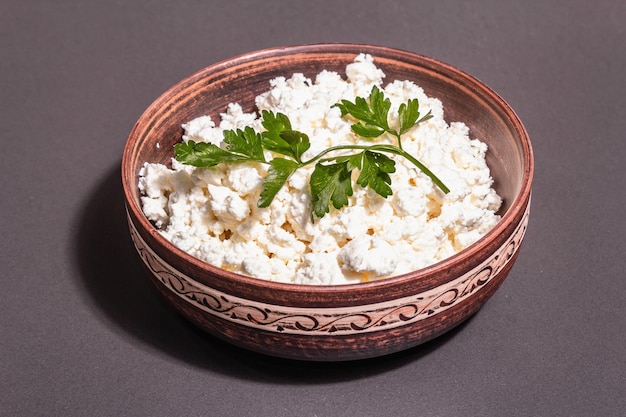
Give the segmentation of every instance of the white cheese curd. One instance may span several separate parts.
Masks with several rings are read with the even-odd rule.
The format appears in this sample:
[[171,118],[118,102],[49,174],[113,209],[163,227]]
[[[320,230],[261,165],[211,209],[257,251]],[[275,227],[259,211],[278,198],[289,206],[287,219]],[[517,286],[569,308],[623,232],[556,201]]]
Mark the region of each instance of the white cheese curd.
[[[274,281],[316,285],[330,285],[354,283],[407,273],[443,260],[477,241],[497,223],[501,199],[492,187],[492,179],[485,160],[487,146],[478,139],[470,138],[468,126],[460,122],[445,123],[443,106],[438,99],[427,97],[422,89],[411,81],[394,80],[383,88],[384,73],[376,67],[371,56],[361,53],[346,68],[346,80],[335,72],[323,70],[312,80],[299,73],[269,80],[269,90],[255,98],[258,113],[245,113],[239,104],[231,103],[220,117],[219,124],[208,116],[199,117],[183,125],[183,140],[205,141],[223,147],[223,130],[249,127],[263,131],[259,116],[262,110],[286,113],[295,129],[309,135],[311,146],[302,159],[307,159],[334,145],[352,143],[372,143],[355,135],[350,128],[351,124],[334,105],[344,99],[352,101],[358,96],[367,97],[374,85],[382,89],[392,104],[390,114],[396,114],[400,104],[414,98],[418,98],[422,117],[429,111],[434,117],[411,129],[402,136],[403,149],[412,154],[438,176],[451,191],[444,194],[433,181],[405,158],[393,156],[397,171],[391,174],[393,194],[387,198],[353,183],[354,193],[349,199],[349,205],[339,210],[333,208],[322,218],[311,219],[311,199],[308,182],[314,166],[297,169],[267,208],[259,208],[257,204],[268,167],[259,163],[223,164],[209,168],[194,168],[173,160],[171,169],[159,164],[145,163],[140,173],[139,186],[144,214],[174,245],[200,259],[217,266],[246,275]],[[384,136],[374,140],[395,143],[395,138]]]

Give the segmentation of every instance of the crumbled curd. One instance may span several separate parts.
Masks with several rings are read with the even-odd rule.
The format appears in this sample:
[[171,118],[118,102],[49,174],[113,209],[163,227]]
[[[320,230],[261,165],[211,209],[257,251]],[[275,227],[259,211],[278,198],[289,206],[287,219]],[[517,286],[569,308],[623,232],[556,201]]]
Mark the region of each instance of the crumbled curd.
[[[286,113],[294,129],[308,134],[312,145],[302,159],[307,159],[333,145],[366,142],[351,132],[351,122],[341,117],[340,109],[332,106],[344,98],[353,102],[356,96],[367,97],[373,85],[379,86],[392,103],[390,114],[397,114],[398,105],[412,98],[418,98],[422,116],[430,110],[434,117],[406,132],[402,138],[403,149],[413,155],[438,176],[451,191],[445,195],[426,175],[404,158],[396,157],[396,172],[391,174],[393,194],[386,199],[372,191],[356,185],[348,206],[311,221],[311,204],[308,182],[313,166],[298,169],[278,193],[268,208],[256,207],[268,166],[254,163],[224,164],[209,168],[197,168],[172,160],[171,168],[158,164],[145,163],[140,173],[139,185],[144,214],[159,229],[161,234],[179,248],[211,264],[243,274],[275,281],[317,285],[353,283],[401,274],[431,265],[460,251],[475,242],[497,223],[501,199],[492,187],[492,179],[485,160],[487,146],[477,139],[470,138],[468,126],[460,122],[445,123],[441,101],[427,97],[422,89],[411,81],[394,80],[382,88],[384,73],[376,67],[371,56],[362,54],[346,67],[346,80],[335,72],[323,70],[312,80],[300,74],[270,80],[269,90],[256,98],[257,109]],[[185,123],[183,140],[206,141],[223,147],[223,130],[253,126],[258,132],[263,130],[257,113],[244,113],[239,103],[231,103],[222,115],[218,124],[207,115]],[[392,140],[383,136],[374,140]]]

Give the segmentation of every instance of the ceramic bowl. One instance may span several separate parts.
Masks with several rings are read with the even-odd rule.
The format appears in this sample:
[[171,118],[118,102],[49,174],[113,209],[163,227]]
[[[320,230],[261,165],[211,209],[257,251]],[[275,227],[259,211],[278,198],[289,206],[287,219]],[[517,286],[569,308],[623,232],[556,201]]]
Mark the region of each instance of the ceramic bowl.
[[[376,357],[414,347],[449,331],[479,310],[501,285],[517,258],[528,223],[533,172],[533,154],[528,134],[516,114],[500,96],[477,79],[452,66],[418,54],[379,46],[348,44],[320,44],[274,48],[242,55],[209,66],[174,85],[149,106],[132,129],[123,153],[122,177],[130,234],[151,281],[178,312],[209,333],[246,349],[284,358],[318,361],[340,361]],[[315,286],[278,283],[244,276],[212,266],[185,253],[163,238],[141,211],[138,173],[144,162],[168,164],[173,155],[172,146],[181,140],[182,124],[207,113],[217,120],[229,102],[239,102],[247,112],[254,110],[254,97],[269,87],[268,80],[280,75],[289,76],[296,71],[312,78],[324,68],[342,73],[347,65],[361,52],[371,54],[386,76],[385,80],[413,80],[429,95],[442,100],[447,121],[462,121],[470,127],[470,136],[480,138],[489,145],[487,160],[498,192],[503,198],[502,219],[487,235],[463,251],[432,266],[403,275],[366,283],[332,286]]]

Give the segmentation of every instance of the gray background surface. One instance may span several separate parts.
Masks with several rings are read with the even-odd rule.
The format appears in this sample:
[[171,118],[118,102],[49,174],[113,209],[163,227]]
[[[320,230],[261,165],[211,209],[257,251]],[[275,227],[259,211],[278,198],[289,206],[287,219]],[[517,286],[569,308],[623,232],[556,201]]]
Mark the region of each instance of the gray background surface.
[[[580,1],[297,1],[45,1],[5,0],[0,3],[0,207],[0,283],[0,416],[623,416],[626,412],[626,355],[625,190],[626,131],[626,3],[620,0]],[[128,133],[144,109],[167,88],[192,72],[231,56],[267,47],[318,42],[372,43],[417,52],[447,62],[479,78],[509,102],[526,125],[535,149],[536,167],[531,222],[520,257],[504,285],[479,313],[453,332],[423,346],[388,357],[346,364],[304,364],[269,358],[239,350],[203,334],[171,311],[145,278],[127,235],[119,174],[121,153]]]

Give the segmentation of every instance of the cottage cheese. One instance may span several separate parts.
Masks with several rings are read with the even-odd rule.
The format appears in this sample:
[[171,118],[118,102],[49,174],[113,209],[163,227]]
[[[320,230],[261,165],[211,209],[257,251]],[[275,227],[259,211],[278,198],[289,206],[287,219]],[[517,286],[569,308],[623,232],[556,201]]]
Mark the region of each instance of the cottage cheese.
[[[431,111],[434,117],[403,135],[403,147],[431,169],[452,190],[446,195],[425,175],[404,158],[396,158],[396,172],[391,174],[393,195],[385,199],[374,192],[355,185],[349,206],[331,212],[312,223],[308,179],[314,167],[298,169],[267,208],[258,208],[257,204],[267,166],[260,164],[225,164],[210,168],[195,168],[172,160],[171,168],[158,164],[145,163],[140,173],[139,185],[144,213],[165,238],[181,249],[211,264],[243,274],[275,281],[308,284],[345,284],[397,275],[427,266],[451,256],[475,242],[497,223],[501,200],[492,187],[492,179],[485,161],[487,146],[477,139],[470,139],[468,127],[461,122],[445,123],[441,101],[426,96],[421,88],[412,82],[395,80],[386,85],[383,90],[392,103],[391,115],[396,113],[399,105],[411,98],[419,99],[421,114]],[[353,101],[356,96],[368,96],[373,85],[382,86],[385,75],[374,63],[371,56],[362,54],[346,67],[346,79],[332,71],[321,71],[313,81],[300,74],[272,79],[269,90],[255,98],[259,112],[265,109],[288,114],[294,128],[309,135],[311,147],[305,155],[305,159],[330,146],[341,143],[356,143],[362,140],[351,132],[349,121],[342,118],[339,109],[331,106],[343,99]],[[252,126],[258,131],[263,130],[257,113],[245,113],[237,103],[231,103],[221,116],[219,125],[207,115],[185,123],[183,140],[204,141],[222,145],[223,130]]]

